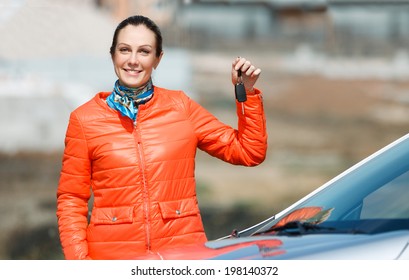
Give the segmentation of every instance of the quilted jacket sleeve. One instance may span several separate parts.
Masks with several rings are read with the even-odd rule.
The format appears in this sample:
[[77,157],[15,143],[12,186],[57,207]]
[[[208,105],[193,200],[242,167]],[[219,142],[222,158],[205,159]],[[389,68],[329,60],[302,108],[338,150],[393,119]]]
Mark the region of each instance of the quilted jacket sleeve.
[[238,165],[250,166],[254,166],[263,162],[265,158],[267,149],[267,139],[266,124],[261,91],[256,88],[255,95],[248,95],[246,102],[242,103],[236,102],[238,119],[238,128],[235,129],[221,122],[205,109],[193,101],[190,102],[190,117],[199,142],[198,146],[201,150],[205,151],[211,155],[230,163]]
[[88,154],[86,142],[81,124],[74,111],[70,117],[65,140],[65,151],[64,149],[62,168],[57,193],[57,216],[61,242],[64,254],[66,259],[88,259],[88,247],[86,237],[88,202],[91,193],[90,188],[90,162]]

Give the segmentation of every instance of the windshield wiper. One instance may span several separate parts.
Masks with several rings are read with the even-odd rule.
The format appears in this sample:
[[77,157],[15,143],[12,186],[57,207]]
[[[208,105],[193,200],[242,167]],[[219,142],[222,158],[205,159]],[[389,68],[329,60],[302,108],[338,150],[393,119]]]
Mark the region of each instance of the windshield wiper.
[[267,232],[277,232],[277,235],[301,235],[308,234],[314,232],[318,232],[335,231],[336,229],[337,228],[330,227],[326,227],[320,226],[314,223],[295,221],[291,221],[293,222],[289,222],[282,226],[270,228]]
[[368,234],[368,232],[354,227],[352,228],[341,228],[329,227],[321,226],[315,223],[296,221],[292,221],[282,226],[276,227],[271,228],[258,234],[268,234],[274,232],[279,236],[282,235],[292,236],[296,236],[317,233],[333,233],[356,234]]

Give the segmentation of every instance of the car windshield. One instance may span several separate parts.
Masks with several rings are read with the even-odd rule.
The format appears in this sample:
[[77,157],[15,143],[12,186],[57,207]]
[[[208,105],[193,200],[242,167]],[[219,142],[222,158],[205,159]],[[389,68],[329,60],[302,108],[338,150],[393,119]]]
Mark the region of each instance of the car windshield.
[[299,233],[326,232],[375,233],[409,228],[409,136],[405,136],[342,173],[313,193],[287,209],[276,215],[276,219],[270,220],[256,230],[253,234],[296,231]]

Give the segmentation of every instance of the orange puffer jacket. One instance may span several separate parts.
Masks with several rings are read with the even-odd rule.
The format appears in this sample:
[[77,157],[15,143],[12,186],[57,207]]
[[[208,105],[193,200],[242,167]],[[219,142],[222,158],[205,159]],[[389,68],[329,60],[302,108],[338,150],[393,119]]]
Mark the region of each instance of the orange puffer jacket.
[[[147,103],[140,105],[136,123],[106,105],[106,98],[110,93],[99,93],[92,99],[71,113],[66,135],[62,168],[57,193],[57,213],[61,244],[66,259],[131,259],[137,256],[168,247],[206,241],[196,195],[194,174],[196,149],[199,148],[213,156],[233,164],[251,166],[259,165],[265,158],[267,146],[267,137],[261,92],[257,89],[255,95],[248,96],[248,100],[244,104],[244,116],[240,104],[237,105],[238,123],[238,131],[222,123],[181,91],[172,91],[155,86],[153,98]],[[93,196],[92,214],[88,216],[88,203]]]

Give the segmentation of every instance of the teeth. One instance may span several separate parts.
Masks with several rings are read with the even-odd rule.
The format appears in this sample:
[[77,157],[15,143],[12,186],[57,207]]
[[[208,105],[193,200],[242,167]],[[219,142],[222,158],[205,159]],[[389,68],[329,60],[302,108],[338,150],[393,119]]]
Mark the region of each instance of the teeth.
[[127,72],[131,74],[135,74],[138,72],[135,70],[124,70]]

